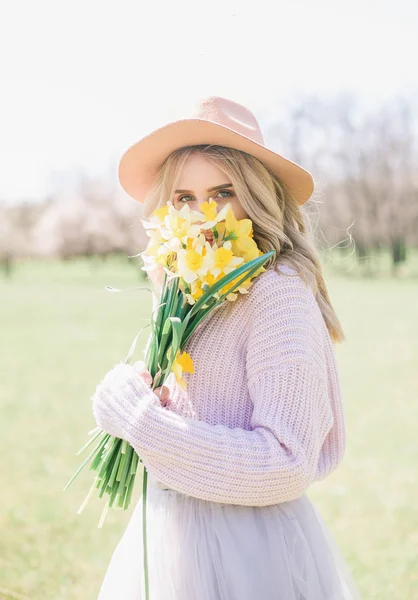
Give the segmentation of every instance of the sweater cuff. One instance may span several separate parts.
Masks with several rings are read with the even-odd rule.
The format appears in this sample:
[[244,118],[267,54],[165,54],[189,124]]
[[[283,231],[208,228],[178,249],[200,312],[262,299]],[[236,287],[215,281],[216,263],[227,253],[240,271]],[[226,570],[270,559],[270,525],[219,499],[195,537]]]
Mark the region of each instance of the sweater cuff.
[[124,404],[123,408],[125,413],[124,424],[124,437],[134,448],[137,447],[141,436],[141,430],[146,421],[146,413],[152,407],[161,407],[161,403],[159,398],[141,376],[135,373],[132,378],[128,378],[127,385],[135,392],[132,394],[124,394],[124,398],[129,401]]

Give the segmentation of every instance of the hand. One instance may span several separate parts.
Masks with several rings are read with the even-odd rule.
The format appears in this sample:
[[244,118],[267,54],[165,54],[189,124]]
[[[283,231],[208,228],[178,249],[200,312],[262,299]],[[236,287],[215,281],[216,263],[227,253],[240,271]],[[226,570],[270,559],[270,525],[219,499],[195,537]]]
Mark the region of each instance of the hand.
[[[151,386],[153,382],[152,377],[150,373],[147,369],[143,361],[137,361],[133,366],[134,370],[142,377],[147,384]],[[170,396],[169,398],[170,391],[168,387],[163,385],[154,389],[154,393],[159,397],[161,405],[165,407],[170,405],[171,401]]]
[[92,397],[93,411],[98,427],[115,437],[129,440],[130,433],[142,412],[152,403],[159,407],[160,400],[133,367],[127,364],[118,364],[105,375],[101,383],[97,385],[95,393]]

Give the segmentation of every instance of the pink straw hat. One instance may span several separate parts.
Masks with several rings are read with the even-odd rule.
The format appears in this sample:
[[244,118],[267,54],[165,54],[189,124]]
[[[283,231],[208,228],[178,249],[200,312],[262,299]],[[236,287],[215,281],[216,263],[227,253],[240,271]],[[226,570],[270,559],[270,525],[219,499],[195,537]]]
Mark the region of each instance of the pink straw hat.
[[155,182],[159,169],[166,158],[175,150],[184,146],[206,144],[214,144],[238,149],[254,156],[282,180],[300,206],[307,201],[313,192],[314,184],[311,174],[299,165],[271,150],[265,146],[262,132],[254,114],[244,106],[222,97],[213,96],[201,100],[197,110],[188,118],[173,121],[153,131],[133,145],[124,153],[120,161],[118,174],[121,186],[130,196],[140,202],[144,202],[146,196]]

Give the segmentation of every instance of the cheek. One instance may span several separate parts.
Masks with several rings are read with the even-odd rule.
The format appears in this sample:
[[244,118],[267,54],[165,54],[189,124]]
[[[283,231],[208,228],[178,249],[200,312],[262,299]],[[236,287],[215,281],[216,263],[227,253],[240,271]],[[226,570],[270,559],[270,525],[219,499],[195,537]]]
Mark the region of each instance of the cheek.
[[232,208],[237,219],[240,220],[246,218],[247,216],[245,211],[237,199],[236,201],[236,198],[232,204]]

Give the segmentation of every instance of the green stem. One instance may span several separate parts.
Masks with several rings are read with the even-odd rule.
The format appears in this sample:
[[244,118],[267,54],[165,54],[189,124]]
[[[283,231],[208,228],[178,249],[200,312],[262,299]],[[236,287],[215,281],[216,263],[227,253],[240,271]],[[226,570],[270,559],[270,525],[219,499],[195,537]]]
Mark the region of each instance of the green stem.
[[110,435],[103,432],[103,437],[100,441],[86,458],[74,474],[70,480],[65,486],[63,491],[66,491],[76,477],[84,467],[95,454],[95,453],[100,454],[103,447]]
[[75,454],[78,455],[80,454],[92,444],[97,438],[98,437],[103,434],[103,431],[98,428],[98,431],[96,432],[95,433],[93,429],[94,434],[92,438]]
[[143,552],[144,570],[145,592],[145,600],[149,600],[149,591],[148,568],[147,543],[146,517],[147,484],[148,474],[144,465],[143,474],[143,490],[142,494],[143,518]]

